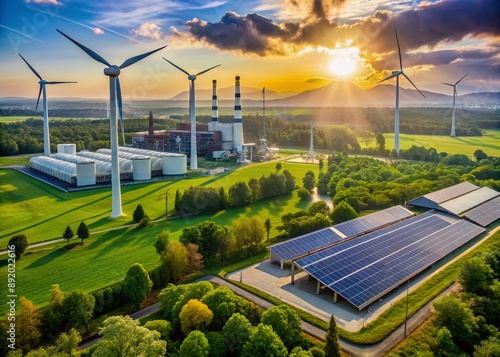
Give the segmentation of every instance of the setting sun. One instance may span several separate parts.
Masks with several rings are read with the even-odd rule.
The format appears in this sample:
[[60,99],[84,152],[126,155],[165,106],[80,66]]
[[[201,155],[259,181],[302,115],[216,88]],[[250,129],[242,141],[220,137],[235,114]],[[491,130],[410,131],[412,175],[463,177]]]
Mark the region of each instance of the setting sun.
[[333,54],[334,58],[330,61],[329,69],[333,74],[341,76],[345,76],[350,74],[355,71],[356,67],[357,56],[356,55],[356,51],[350,51],[348,48],[343,50],[337,51]]

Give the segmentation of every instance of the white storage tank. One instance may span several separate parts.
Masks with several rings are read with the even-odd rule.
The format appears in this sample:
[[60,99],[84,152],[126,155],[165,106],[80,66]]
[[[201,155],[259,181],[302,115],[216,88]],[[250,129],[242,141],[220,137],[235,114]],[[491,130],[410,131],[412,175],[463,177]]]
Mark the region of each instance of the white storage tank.
[[162,171],[163,175],[182,175],[186,174],[187,170],[187,159],[186,155],[182,154],[173,154],[175,155],[167,156],[163,157],[163,167]]
[[57,144],[57,152],[59,153],[72,155],[76,155],[76,144]]
[[142,156],[136,156],[136,157],[132,159],[133,167],[133,172],[132,176],[134,181],[143,180],[147,180],[151,179],[151,159],[150,157]]

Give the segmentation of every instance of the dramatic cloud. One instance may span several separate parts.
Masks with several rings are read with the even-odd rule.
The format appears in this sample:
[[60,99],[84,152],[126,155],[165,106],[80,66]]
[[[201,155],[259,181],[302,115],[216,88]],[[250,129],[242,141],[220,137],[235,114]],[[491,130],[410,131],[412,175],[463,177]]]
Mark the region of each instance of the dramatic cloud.
[[255,13],[241,16],[233,12],[226,13],[219,22],[212,23],[196,19],[186,22],[186,32],[173,29],[173,38],[203,43],[224,51],[240,51],[246,54],[255,54],[260,56],[273,55],[287,55],[299,52],[309,46],[333,48],[339,43],[344,43],[349,40],[362,51],[386,54],[395,50],[394,28],[398,29],[400,42],[403,52],[426,46],[432,47],[442,42],[453,42],[461,40],[466,36],[481,37],[500,36],[500,21],[497,15],[500,11],[500,2],[492,0],[456,1],[451,0],[432,3],[423,3],[416,7],[395,14],[388,10],[382,10],[353,24],[341,26],[328,18],[330,12],[345,1],[338,0],[312,0],[304,2],[297,0],[286,0],[289,7],[309,8],[308,17],[302,20],[291,20],[278,23],[271,19]]
[[132,32],[135,36],[149,37],[155,40],[160,40],[165,37],[161,30],[161,27],[156,24],[152,23],[146,23],[148,22],[141,24],[141,26],[137,29],[133,29]]
[[99,35],[104,35],[105,33],[101,28],[97,27],[93,28],[93,30],[94,34]]

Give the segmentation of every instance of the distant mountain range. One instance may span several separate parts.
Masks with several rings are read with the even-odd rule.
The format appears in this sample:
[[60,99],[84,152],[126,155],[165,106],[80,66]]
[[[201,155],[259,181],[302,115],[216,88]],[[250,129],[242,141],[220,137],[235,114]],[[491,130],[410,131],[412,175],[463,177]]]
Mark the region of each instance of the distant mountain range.
[[[395,86],[388,84],[378,85],[365,91],[354,84],[344,81],[330,83],[317,89],[305,91],[299,94],[285,93],[279,93],[272,90],[266,89],[266,107],[395,107]],[[422,97],[416,90],[400,88],[400,107],[450,107],[452,103],[452,96],[428,91],[422,91],[427,98]],[[457,99],[457,107],[488,108],[498,109],[500,105],[500,92],[479,92],[460,95]],[[124,107],[135,108],[145,107],[150,108],[187,108],[189,92],[184,91],[166,100],[150,100],[132,101],[124,100]],[[105,105],[105,99],[52,98],[51,103],[51,108],[80,108],[82,103],[87,103],[95,107]],[[242,107],[261,107],[262,89],[249,87],[241,87]],[[219,107],[232,107],[234,103],[234,87],[217,88]],[[20,107],[33,105],[33,99],[25,98],[0,98],[0,107]],[[196,91],[197,107],[206,108],[211,106],[212,89],[200,89]]]

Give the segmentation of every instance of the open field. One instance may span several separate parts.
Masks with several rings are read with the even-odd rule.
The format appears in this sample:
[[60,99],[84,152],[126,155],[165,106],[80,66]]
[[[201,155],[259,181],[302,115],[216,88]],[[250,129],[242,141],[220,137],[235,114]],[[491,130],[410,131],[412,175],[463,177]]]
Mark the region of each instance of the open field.
[[[500,157],[500,130],[483,130],[483,136],[479,137],[456,137],[444,136],[418,135],[400,134],[400,148],[407,149],[414,145],[429,148],[433,147],[439,152],[445,152],[449,154],[463,154],[472,157],[475,150],[480,149],[484,151],[487,155]],[[386,148],[392,150],[394,147],[394,133],[383,133],[386,140]],[[365,144],[361,144],[363,148]]]
[[[149,217],[154,220],[165,216],[165,201],[158,198],[162,192],[169,188],[169,210],[173,210],[176,189],[183,190],[191,186],[209,186],[219,187],[223,186],[227,189],[233,184],[239,181],[248,181],[251,177],[258,178],[275,170],[276,162],[251,165],[226,174],[215,176],[198,176],[147,184],[141,184],[122,187],[123,212],[128,216],[112,220],[108,218],[111,207],[111,188],[104,188],[67,193],[62,192],[46,184],[31,178],[14,170],[0,170],[0,209],[4,218],[0,221],[0,247],[5,247],[11,236],[18,233],[23,233],[27,235],[30,243],[40,242],[61,237],[66,226],[70,225],[75,232],[80,221],[85,221],[91,231],[96,231],[132,223],[132,214],[138,204],[142,204]],[[309,169],[318,173],[318,166],[282,162],[282,170],[287,169],[296,177],[297,183],[301,183],[302,178]],[[277,220],[283,212],[273,211],[271,217]]]

